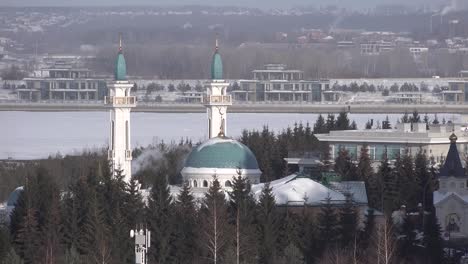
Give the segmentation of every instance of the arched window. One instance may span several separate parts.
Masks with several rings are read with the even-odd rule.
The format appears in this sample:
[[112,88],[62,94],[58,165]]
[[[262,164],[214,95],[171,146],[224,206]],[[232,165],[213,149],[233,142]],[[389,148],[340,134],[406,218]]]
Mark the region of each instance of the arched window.
[[225,187],[232,187],[232,185],[230,181],[228,179],[225,183]]
[[197,187],[197,181],[195,179],[193,182],[193,187]]
[[208,187],[208,183],[205,179],[203,182],[203,187]]

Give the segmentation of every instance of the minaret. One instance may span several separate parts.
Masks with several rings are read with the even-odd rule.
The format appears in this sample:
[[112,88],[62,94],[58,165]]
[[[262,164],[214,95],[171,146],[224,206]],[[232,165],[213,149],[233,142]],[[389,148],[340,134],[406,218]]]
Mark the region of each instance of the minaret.
[[115,64],[114,79],[113,81],[108,82],[107,86],[109,90],[109,96],[105,96],[105,103],[110,109],[110,132],[109,143],[108,158],[111,163],[114,176],[116,170],[122,170],[122,175],[125,175],[124,181],[129,182],[131,178],[131,167],[132,153],[130,143],[130,109],[136,106],[136,100],[135,96],[130,96],[131,89],[134,85],[127,80],[126,71],[126,64],[123,52],[121,35],[119,38],[119,50]]
[[207,109],[209,138],[217,137],[219,135],[226,135],[227,133],[226,121],[227,117],[227,106],[232,105],[231,96],[227,94],[227,88],[230,84],[223,79],[223,68],[221,56],[219,52],[218,40],[216,37],[215,51],[212,58],[211,69],[211,81],[208,82],[207,87],[207,92],[203,99],[203,103]]

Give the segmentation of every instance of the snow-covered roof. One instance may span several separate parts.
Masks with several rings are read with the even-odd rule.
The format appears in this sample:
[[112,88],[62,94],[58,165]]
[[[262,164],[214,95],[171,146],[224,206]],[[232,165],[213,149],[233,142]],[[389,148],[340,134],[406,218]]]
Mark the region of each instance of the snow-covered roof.
[[[281,205],[305,205],[303,204],[312,205],[317,205],[321,204],[330,196],[332,203],[343,202],[346,198],[342,193],[335,191],[309,178],[300,178],[295,174],[270,182],[270,186],[275,197],[276,204]],[[256,184],[252,186],[252,192],[258,201],[265,184],[261,183],[262,184]]]
[[436,205],[440,203],[450,197],[455,197],[459,199],[460,199],[466,203],[468,203],[468,195],[461,195],[457,193],[453,192],[447,192],[435,191],[433,194],[433,199],[434,205]]
[[348,194],[352,195],[352,197],[353,201],[359,204],[366,204],[368,203],[368,199],[366,190],[365,183],[361,181],[344,181],[342,182],[330,182],[330,187],[335,190],[339,192],[344,194]]

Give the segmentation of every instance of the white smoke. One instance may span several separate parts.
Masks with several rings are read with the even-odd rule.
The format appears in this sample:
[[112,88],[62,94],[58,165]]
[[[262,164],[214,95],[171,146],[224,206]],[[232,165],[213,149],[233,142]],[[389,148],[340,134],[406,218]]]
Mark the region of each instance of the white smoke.
[[468,9],[468,0],[451,0],[450,5],[445,6],[442,10],[441,13],[442,16],[449,14],[449,13]]
[[132,174],[136,175],[139,172],[147,168],[152,167],[159,167],[159,166],[163,160],[164,156],[162,152],[161,152],[159,148],[151,147],[147,148],[145,148],[141,154],[136,159],[132,161]]

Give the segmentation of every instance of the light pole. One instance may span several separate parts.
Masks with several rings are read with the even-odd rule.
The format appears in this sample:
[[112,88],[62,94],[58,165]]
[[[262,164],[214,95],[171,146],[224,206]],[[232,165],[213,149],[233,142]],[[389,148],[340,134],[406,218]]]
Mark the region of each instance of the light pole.
[[147,264],[147,253],[149,246],[150,248],[151,236],[151,232],[146,229],[145,230],[141,229],[139,231],[137,230],[131,230],[130,232],[130,236],[131,238],[135,237],[135,264]]

